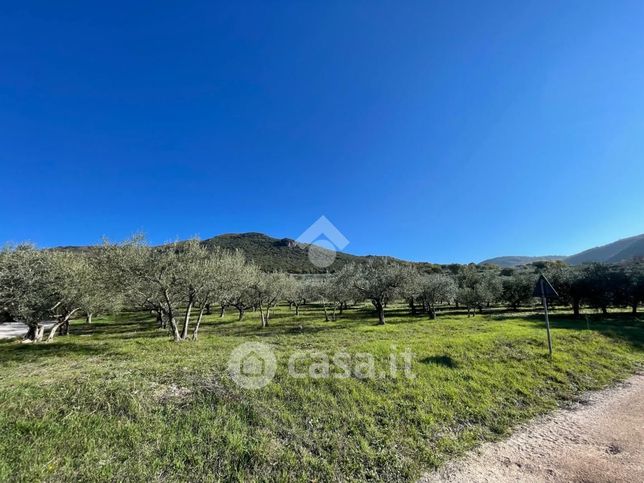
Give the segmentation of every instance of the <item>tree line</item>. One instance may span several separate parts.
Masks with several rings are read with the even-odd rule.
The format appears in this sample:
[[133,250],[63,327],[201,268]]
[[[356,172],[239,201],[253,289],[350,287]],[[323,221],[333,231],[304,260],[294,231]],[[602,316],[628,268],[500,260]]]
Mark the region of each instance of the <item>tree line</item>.
[[[130,310],[145,310],[154,314],[159,327],[168,330],[174,341],[197,339],[204,315],[211,313],[211,307],[218,306],[222,316],[226,310],[236,310],[241,321],[250,309],[257,313],[262,327],[269,326],[272,311],[279,303],[288,303],[298,316],[301,306],[310,303],[320,304],[326,321],[337,319],[351,305],[366,301],[371,303],[379,324],[385,324],[386,309],[392,302],[405,300],[412,316],[422,313],[436,319],[438,307],[453,306],[466,310],[469,316],[501,303],[514,310],[534,303],[533,290],[539,272],[546,274],[561,296],[552,303],[570,307],[577,316],[583,304],[606,313],[609,306],[630,307],[634,314],[644,299],[644,262],[640,261],[617,265],[595,264],[572,267],[559,262],[542,262],[518,269],[502,269],[493,266],[451,265],[424,271],[418,266],[381,257],[373,257],[363,263],[350,263],[335,273],[317,276],[291,275],[281,272],[264,272],[240,252],[207,247],[195,239],[154,248],[138,237],[120,244],[108,243],[82,251],[40,250],[30,245],[7,246],[0,251],[0,312],[27,325],[26,341],[52,340],[56,334],[68,334],[70,319],[83,315],[90,324],[94,315]],[[52,319],[54,323],[46,335],[43,322]]]

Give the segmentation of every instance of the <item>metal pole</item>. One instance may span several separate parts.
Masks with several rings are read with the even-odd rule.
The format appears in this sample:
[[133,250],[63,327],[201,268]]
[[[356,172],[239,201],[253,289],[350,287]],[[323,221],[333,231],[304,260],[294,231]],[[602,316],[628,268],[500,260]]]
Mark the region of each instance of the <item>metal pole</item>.
[[542,301],[544,306],[546,326],[547,330],[549,356],[552,357],[552,345],[550,329],[548,310],[546,297],[545,296],[544,283],[542,278],[540,281],[540,285],[542,297]]

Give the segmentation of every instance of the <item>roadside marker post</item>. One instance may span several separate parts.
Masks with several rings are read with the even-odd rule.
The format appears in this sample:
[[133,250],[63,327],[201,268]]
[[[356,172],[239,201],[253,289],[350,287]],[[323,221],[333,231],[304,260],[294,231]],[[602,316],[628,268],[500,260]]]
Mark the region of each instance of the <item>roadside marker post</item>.
[[543,274],[541,274],[533,291],[533,296],[541,298],[544,308],[545,318],[547,333],[549,355],[551,358],[553,353],[548,311],[547,298],[557,298],[558,294],[554,288]]

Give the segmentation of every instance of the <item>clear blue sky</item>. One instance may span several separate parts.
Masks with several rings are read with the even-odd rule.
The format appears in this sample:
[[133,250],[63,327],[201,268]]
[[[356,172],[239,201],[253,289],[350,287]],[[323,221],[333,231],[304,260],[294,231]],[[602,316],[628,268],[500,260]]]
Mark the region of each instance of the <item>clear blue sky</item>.
[[117,241],[136,231],[144,231],[152,242],[230,232],[260,231],[278,237],[295,238],[322,214],[326,215],[351,242],[346,251],[359,254],[388,254],[407,259],[440,262],[470,262],[498,255],[568,254],[625,236],[644,233],[644,2],[540,1],[405,2],[348,1],[330,2],[22,2],[4,2],[0,9],[0,241],[32,241],[41,246],[95,243],[104,235]]

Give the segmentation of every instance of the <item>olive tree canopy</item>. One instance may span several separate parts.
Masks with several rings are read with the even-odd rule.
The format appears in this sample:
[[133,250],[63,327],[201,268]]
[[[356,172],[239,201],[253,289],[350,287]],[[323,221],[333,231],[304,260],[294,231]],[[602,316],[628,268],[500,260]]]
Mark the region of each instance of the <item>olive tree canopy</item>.
[[362,297],[371,301],[377,313],[379,324],[385,324],[385,314],[384,310],[387,303],[394,300],[412,277],[414,272],[412,268],[390,260],[386,258],[379,257],[370,259],[367,263],[359,265],[352,265],[348,269],[352,274],[352,285]]

